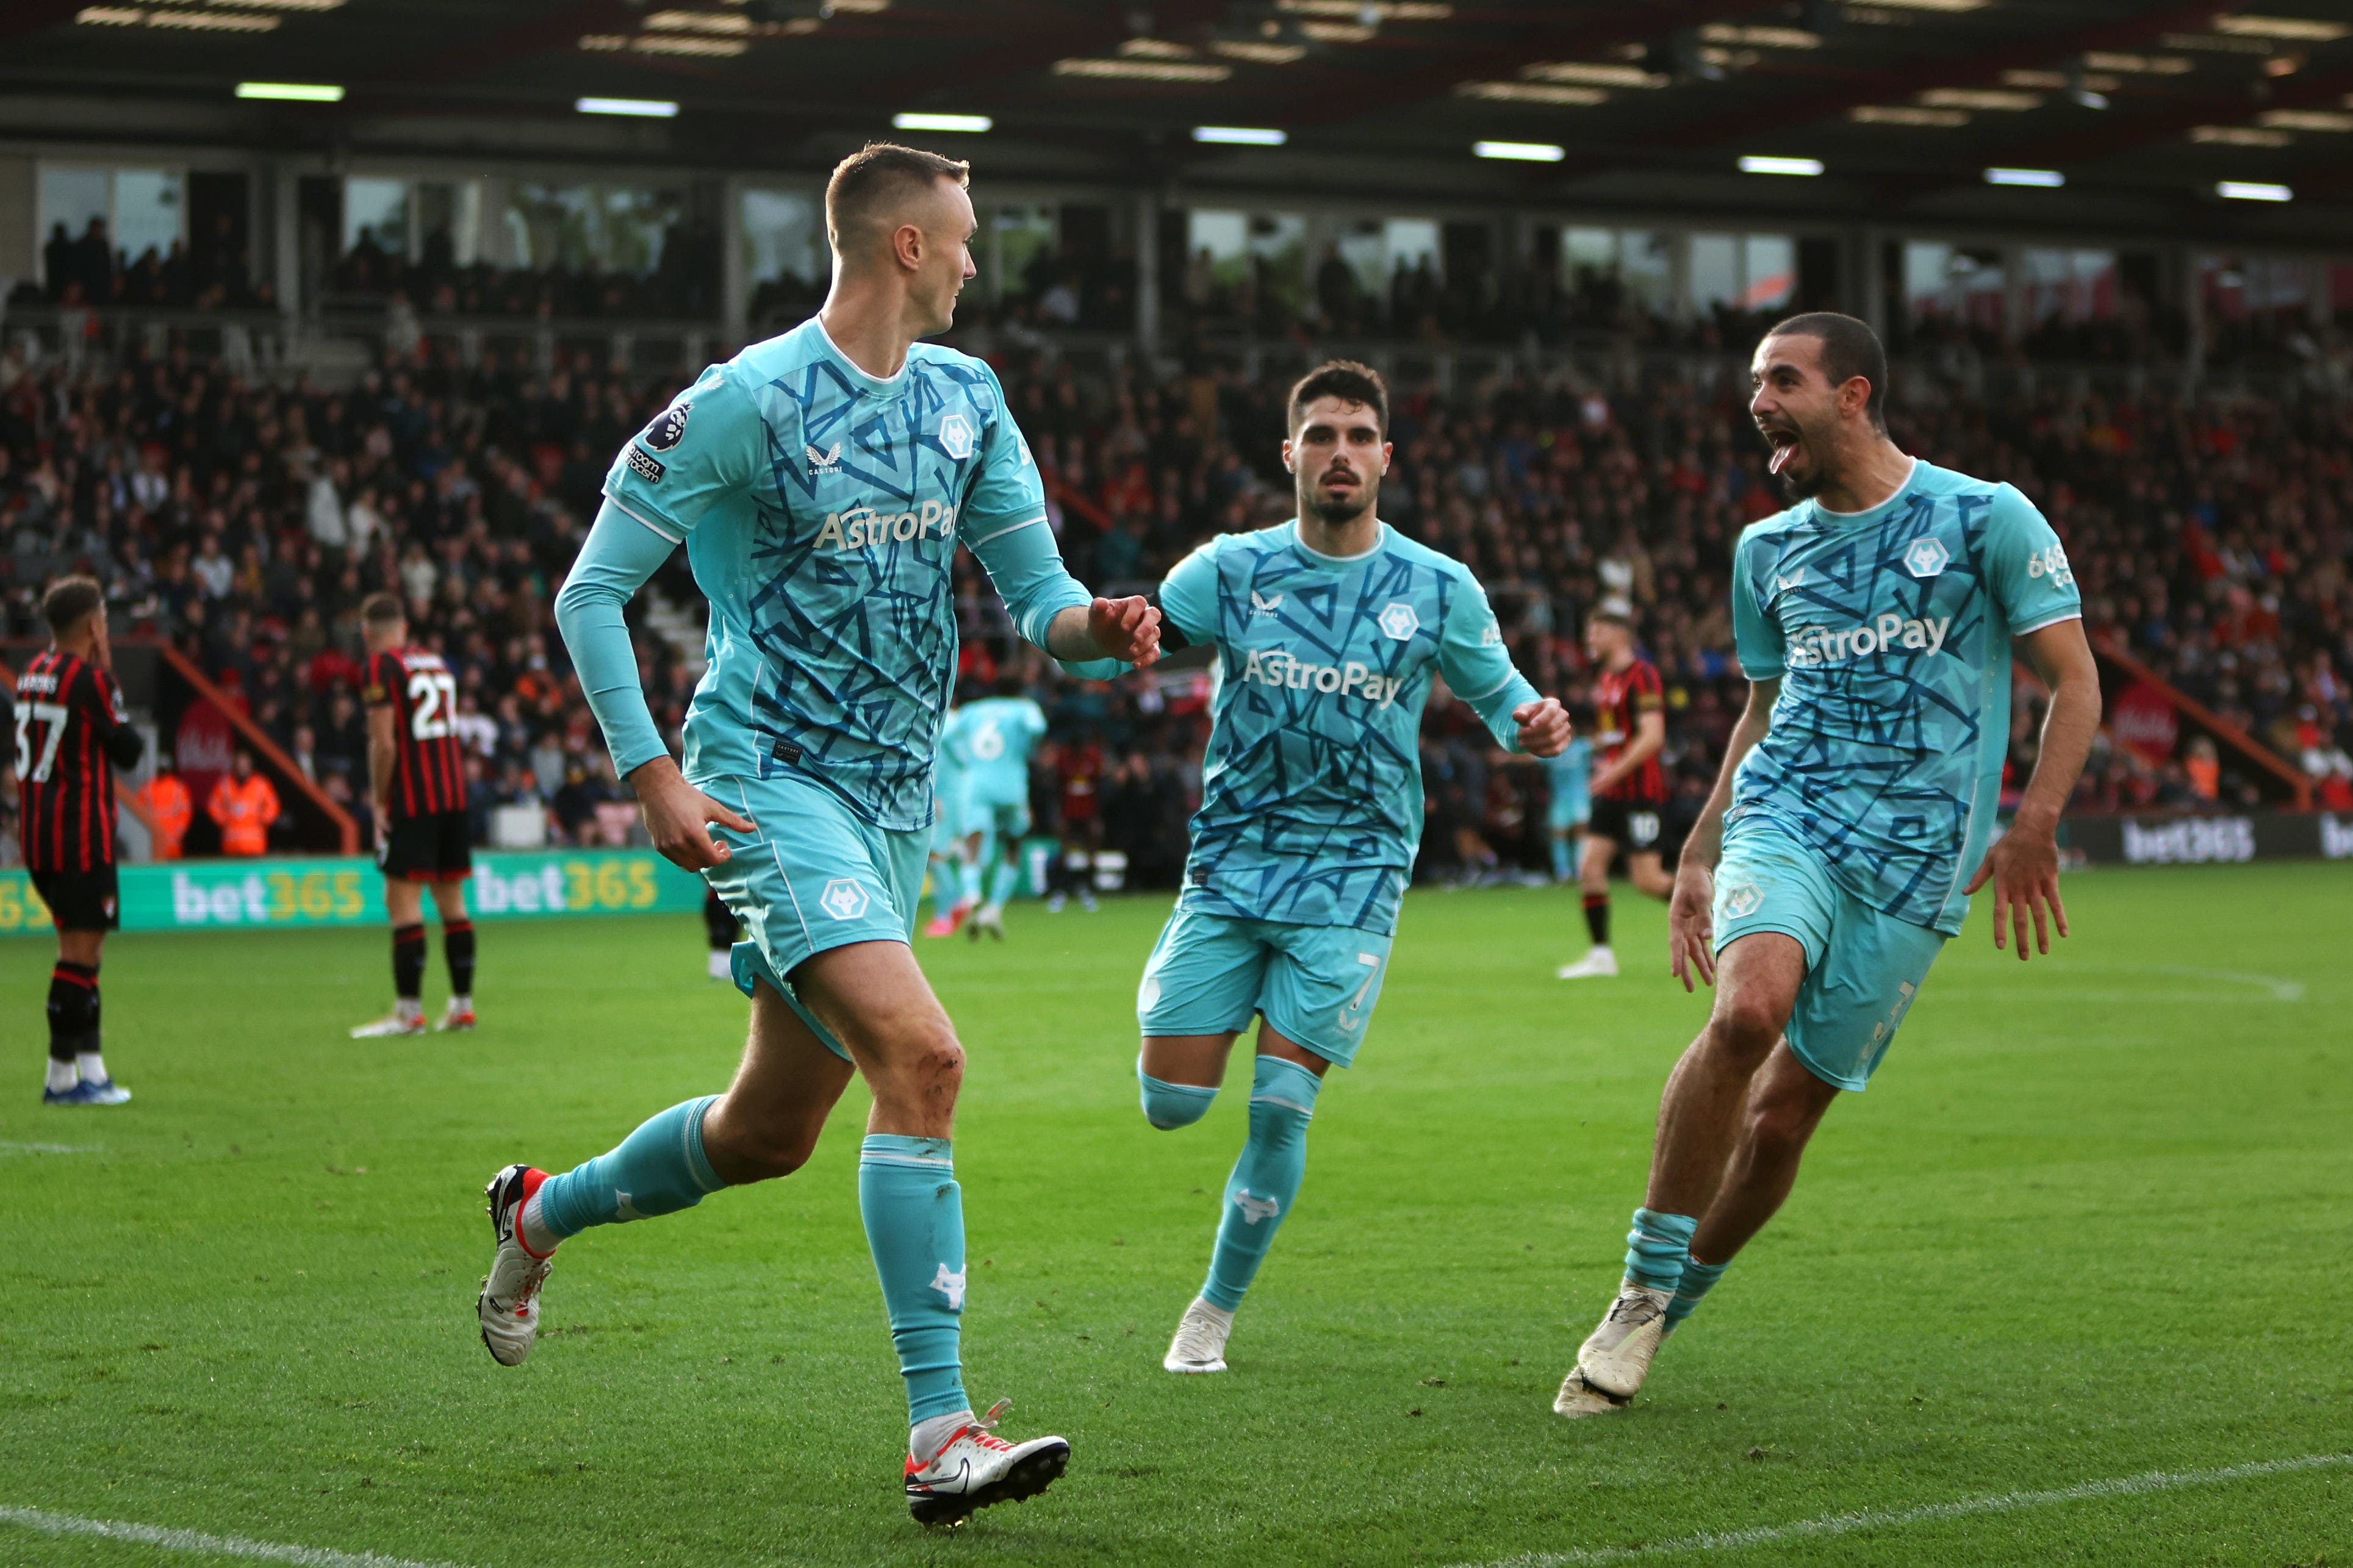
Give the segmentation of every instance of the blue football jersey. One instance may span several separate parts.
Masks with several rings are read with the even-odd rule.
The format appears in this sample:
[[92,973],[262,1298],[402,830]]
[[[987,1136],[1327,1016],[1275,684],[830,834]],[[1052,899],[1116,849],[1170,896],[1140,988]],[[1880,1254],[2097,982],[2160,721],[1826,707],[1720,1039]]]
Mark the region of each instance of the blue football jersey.
[[1542,761],[1552,795],[1557,801],[1583,802],[1588,800],[1593,747],[1583,735],[1573,738],[1557,756]]
[[685,721],[685,773],[695,782],[795,768],[825,782],[880,827],[906,831],[929,826],[938,725],[952,689],[958,642],[950,568],[959,541],[983,562],[1024,637],[1041,645],[1053,615],[1091,598],[1063,571],[1046,518],[1042,483],[994,373],[983,363],[936,344],[914,343],[898,375],[876,379],[849,361],[815,319],[707,371],[619,453],[604,484],[609,502],[664,538],[685,541],[696,582],[711,602],[708,662]]
[[991,805],[1026,803],[1029,795],[1029,763],[1048,727],[1039,705],[1027,697],[992,697],[975,700],[959,710],[959,721],[950,745],[960,767],[967,801]]
[[1464,565],[1380,526],[1379,543],[1361,556],[1335,559],[1301,545],[1295,520],[1261,531],[1219,536],[1177,564],[1159,588],[1162,612],[1190,643],[1214,646],[1212,724],[1180,908],[1231,916],[1392,932],[1423,827],[1423,796],[1418,743],[1420,715],[1436,675],[1474,708],[1502,746],[1517,749],[1512,710],[1536,694],[1513,665],[1483,590]]
[[1746,528],[1736,547],[1732,604],[1738,658],[1749,679],[1782,681],[1767,733],[1738,768],[1727,825],[1751,814],[1773,820],[1816,850],[1842,887],[1887,915],[1953,934],[1968,906],[1962,890],[1990,839],[2009,731],[2012,637],[2081,616],[2080,596],[2063,547],[2047,521],[2014,487],[1984,482],[1919,461],[1894,498],[1865,514],[1829,514],[1810,500]]

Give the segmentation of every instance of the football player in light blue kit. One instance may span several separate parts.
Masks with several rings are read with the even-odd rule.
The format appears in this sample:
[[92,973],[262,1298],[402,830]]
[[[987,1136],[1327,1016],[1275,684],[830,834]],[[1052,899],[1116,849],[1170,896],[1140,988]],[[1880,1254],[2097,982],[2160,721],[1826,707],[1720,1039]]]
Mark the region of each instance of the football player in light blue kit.
[[1482,589],[1463,564],[1399,535],[1377,517],[1377,483],[1389,464],[1387,389],[1375,371],[1344,360],[1317,367],[1293,388],[1283,459],[1295,477],[1296,518],[1273,528],[1215,538],[1174,567],[1157,592],[1164,645],[1212,647],[1212,725],[1182,893],[1144,970],[1138,994],[1141,1107],[1152,1126],[1166,1131],[1199,1121],[1215,1099],[1237,1034],[1259,1018],[1246,1144],[1229,1181],[1207,1281],[1183,1314],[1163,1366],[1173,1373],[1220,1373],[1234,1314],[1303,1184],[1307,1126],[1327,1068],[1352,1062],[1375,1008],[1423,823],[1418,725],[1433,679],[1440,674],[1504,748],[1549,758],[1570,739],[1569,716],[1515,670]]
[[980,878],[988,878],[986,897],[966,930],[975,942],[984,932],[1003,940],[1002,908],[1018,886],[1019,845],[1030,828],[1029,763],[1048,728],[1044,715],[1018,674],[1008,670],[998,677],[995,695],[967,704],[953,741],[964,776],[962,831],[966,835],[967,896],[981,896]]
[[934,818],[925,881],[935,918],[923,928],[927,938],[951,935],[971,910],[965,895],[966,881],[963,839],[960,833],[964,777],[955,742],[965,710],[953,707],[944,716],[935,762]]
[[[964,1055],[908,944],[934,816],[934,753],[957,655],[950,563],[960,542],[982,562],[1022,636],[1066,659],[1156,658],[1156,615],[1144,600],[1095,601],[1065,573],[1047,523],[1040,481],[994,374],[977,360],[914,340],[947,328],[970,262],[974,218],[963,163],[887,144],[869,147],[837,166],[826,194],[833,286],[818,318],[708,370],[622,450],[606,481],[607,502],[557,601],[558,620],[619,773],[631,780],[657,848],[705,878],[745,922],[751,939],[733,949],[736,982],[752,998],[750,1038],[732,1086],[657,1114],[611,1151],[559,1175],[510,1165],[489,1189],[498,1253],[478,1307],[484,1341],[502,1365],[522,1361],[539,1326],[538,1291],[556,1244],[590,1226],[670,1215],[726,1186],[786,1175],[804,1163],[855,1069],[873,1095],[859,1170],[860,1202],[907,1393],[911,1421],[904,1494],[918,1521],[952,1521],[990,1504],[1036,1494],[1063,1472],[1069,1446],[1058,1436],[1009,1445],[974,1415],[962,1385],[959,1324],[966,1281],[963,1215],[949,1142]],[[709,663],[686,717],[684,773],[668,755],[648,713],[621,609],[680,541],[710,602]]]
[[[1872,329],[1852,317],[1812,312],[1780,322],[1755,351],[1751,413],[1798,504],[1744,531],[1735,554],[1732,596],[1737,654],[1752,689],[1712,796],[1684,846],[1670,906],[1671,968],[1690,990],[1694,974],[1717,987],[1709,1021],[1666,1083],[1644,1206],[1635,1212],[1623,1285],[1559,1391],[1555,1410],[1573,1417],[1620,1408],[1641,1389],[1660,1342],[1695,1306],[1788,1195],[1810,1134],[1840,1091],[1863,1089],[1978,887],[1993,884],[1993,941],[2026,958],[2030,915],[2039,952],[2068,931],[2058,883],[2056,826],[2098,730],[2101,700],[2073,576],[2054,531],[2021,493],[1910,458],[1888,439],[1882,410],[1887,363]],[[2007,749],[2014,650],[2052,690],[2036,764],[2009,833],[1995,841],[1995,814]]]
[[1592,750],[1589,741],[1577,736],[1558,755],[1542,761],[1550,793],[1547,813],[1553,879],[1557,884],[1565,884],[1574,878],[1578,861],[1577,844],[1592,814],[1589,787]]

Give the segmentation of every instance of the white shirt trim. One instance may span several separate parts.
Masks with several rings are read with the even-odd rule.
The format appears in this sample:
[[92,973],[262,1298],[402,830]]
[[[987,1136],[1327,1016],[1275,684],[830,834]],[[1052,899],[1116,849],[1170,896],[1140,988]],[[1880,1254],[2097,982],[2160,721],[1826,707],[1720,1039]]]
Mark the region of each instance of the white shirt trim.
[[877,377],[860,366],[832,339],[820,316],[813,315],[809,321],[830,350],[854,372],[879,389],[894,388],[904,380],[912,362],[912,342],[904,353],[900,369],[890,377]]
[[1022,521],[1007,526],[981,538],[965,542],[966,549],[975,549],[996,539],[1035,524],[1047,522],[1047,514],[1041,512]]
[[1389,529],[1386,522],[1377,519],[1377,538],[1373,547],[1353,555],[1335,555],[1316,551],[1305,545],[1300,536],[1299,520],[1292,519],[1293,546],[1303,554],[1319,561],[1338,564],[1346,564],[1364,561],[1379,552],[1388,543]]
[[609,491],[603,491],[603,499],[616,509],[658,535],[674,543],[684,543],[684,533],[675,533],[632,510]]
[[2031,626],[2013,627],[2010,634],[2014,637],[2026,635],[2068,620],[2080,620],[2082,616],[2080,609],[2071,609],[2050,616]]
[[1815,503],[1816,513],[1820,516],[1842,521],[1851,521],[1870,516],[1890,506],[1903,495],[1916,477],[1920,460],[1915,457],[1909,459],[1910,465],[1905,478],[1884,500],[1873,506],[1853,512],[1839,512]]

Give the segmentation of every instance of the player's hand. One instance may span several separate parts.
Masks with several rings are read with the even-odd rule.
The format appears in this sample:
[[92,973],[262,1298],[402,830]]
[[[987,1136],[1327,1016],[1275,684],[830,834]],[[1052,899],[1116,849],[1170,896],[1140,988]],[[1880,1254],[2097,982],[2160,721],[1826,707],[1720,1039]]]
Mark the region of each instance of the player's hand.
[[1525,753],[1544,759],[1558,756],[1571,739],[1573,727],[1569,714],[1556,699],[1546,697],[1534,702],[1521,704],[1513,710],[1513,718],[1518,725],[1518,745]]
[[660,756],[630,774],[653,845],[666,858],[683,868],[698,872],[730,860],[733,849],[723,839],[713,839],[707,827],[713,822],[740,832],[756,833],[755,825],[686,783],[673,760]]
[[2052,927],[2063,938],[2070,933],[2060,893],[2055,826],[2041,828],[2015,823],[2010,831],[1993,846],[1966,891],[1973,895],[1990,879],[1994,885],[1993,937],[1996,949],[2006,947],[2014,929],[2016,954],[2021,962],[2027,961],[2030,910],[2036,952],[2049,955]]
[[1714,879],[1712,869],[1687,857],[1680,865],[1672,892],[1669,913],[1671,969],[1674,977],[1682,981],[1687,993],[1694,991],[1694,977],[1712,986],[1715,978],[1713,940]]
[[1093,599],[1087,611],[1087,633],[1105,656],[1127,662],[1139,668],[1148,668],[1159,658],[1160,611],[1139,595],[1114,600],[1099,597]]

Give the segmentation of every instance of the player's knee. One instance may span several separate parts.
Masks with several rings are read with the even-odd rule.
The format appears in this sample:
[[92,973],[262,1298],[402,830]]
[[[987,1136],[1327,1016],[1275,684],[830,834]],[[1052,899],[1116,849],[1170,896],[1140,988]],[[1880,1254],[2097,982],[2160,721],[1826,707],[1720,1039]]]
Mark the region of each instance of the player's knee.
[[1156,1130],[1168,1131],[1193,1124],[1206,1115],[1218,1093],[1217,1088],[1170,1083],[1144,1073],[1140,1058],[1137,1069],[1141,1105],[1145,1119]]
[[1763,999],[1746,995],[1720,996],[1708,1027],[1717,1045],[1736,1059],[1753,1067],[1761,1063],[1780,1037],[1782,1022],[1776,1010]]

